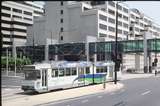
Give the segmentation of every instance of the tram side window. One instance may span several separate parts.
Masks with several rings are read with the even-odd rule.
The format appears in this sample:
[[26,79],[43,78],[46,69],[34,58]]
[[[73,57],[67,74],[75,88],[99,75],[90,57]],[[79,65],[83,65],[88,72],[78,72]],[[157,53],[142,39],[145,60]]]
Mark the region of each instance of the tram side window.
[[100,73],[103,73],[104,71],[104,67],[101,67],[100,69]]
[[107,72],[107,67],[104,67],[104,72]]
[[52,77],[58,77],[58,69],[52,69]]
[[107,67],[97,67],[96,72],[97,73],[106,73],[107,71]]
[[100,73],[101,72],[100,68],[97,67],[96,69],[96,73]]
[[38,80],[39,79],[41,78],[40,71],[38,69],[36,73],[37,75],[36,74]]
[[71,74],[71,69],[70,68],[66,68],[66,76],[70,76]]
[[86,67],[86,74],[89,74],[90,72],[89,67]]
[[72,75],[77,75],[77,73],[76,68],[72,68]]
[[59,69],[59,75],[60,77],[64,76],[64,69]]

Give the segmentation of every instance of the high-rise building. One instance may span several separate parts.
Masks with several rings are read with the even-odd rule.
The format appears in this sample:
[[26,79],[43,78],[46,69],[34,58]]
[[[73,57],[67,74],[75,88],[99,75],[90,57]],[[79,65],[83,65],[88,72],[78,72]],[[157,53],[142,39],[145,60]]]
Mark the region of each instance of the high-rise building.
[[33,25],[34,18],[37,17],[42,16],[44,14],[44,10],[42,5],[39,5],[33,2],[29,1],[4,1],[2,2],[1,13],[1,36],[3,36],[2,43],[3,41],[3,47],[13,46],[11,45],[15,44],[16,46],[25,45],[27,36],[27,26],[29,26]]
[[[116,1],[86,1],[82,2],[72,1],[63,1],[51,2],[49,1],[45,3],[45,13],[44,17],[36,18],[38,19],[34,20],[34,25],[30,27],[28,27],[27,34],[31,36],[30,38],[28,35],[28,40],[27,44],[30,45],[35,44],[39,45],[43,45],[51,43],[60,43],[81,42],[85,42],[87,37],[87,36],[91,36],[88,38],[96,38],[96,40],[101,41],[115,41],[116,21]],[[143,31],[145,27],[149,25],[148,30],[151,34],[148,38],[159,38],[160,36],[160,26],[155,23],[153,19],[149,17],[142,12],[136,9],[129,8],[126,4],[122,3],[118,3],[118,40],[128,40],[143,39],[144,36]],[[132,53],[123,55],[123,65],[127,68],[138,67],[138,69],[143,68],[143,62],[140,63],[140,61],[143,61],[143,54],[139,54]],[[34,41],[33,43],[33,39],[34,37]]]
[[[43,18],[35,20],[35,25],[28,31],[29,35],[33,33],[40,33],[38,34],[34,34],[35,39],[36,38],[40,38],[40,39],[36,41],[40,42],[37,44],[45,44],[46,38],[51,39],[51,37],[58,42],[64,43],[71,42],[82,42],[86,40],[86,36],[91,36],[96,38],[99,40],[108,41],[113,40],[115,39],[116,13],[115,2],[111,1],[104,1],[104,2],[97,5],[91,2],[87,1],[83,2],[69,1],[52,2],[48,1],[45,5],[45,15]],[[118,40],[123,40],[127,39],[129,30],[129,9],[126,5],[120,4],[119,5],[118,10],[119,14],[118,29]],[[39,41],[42,41],[41,37],[43,37],[45,41],[41,42]],[[41,26],[37,24],[41,24],[39,23],[44,24]],[[43,30],[42,31],[42,26],[44,26]],[[33,30],[35,31],[30,31]],[[52,37],[51,35],[52,32]],[[35,37],[38,36],[40,37]]]

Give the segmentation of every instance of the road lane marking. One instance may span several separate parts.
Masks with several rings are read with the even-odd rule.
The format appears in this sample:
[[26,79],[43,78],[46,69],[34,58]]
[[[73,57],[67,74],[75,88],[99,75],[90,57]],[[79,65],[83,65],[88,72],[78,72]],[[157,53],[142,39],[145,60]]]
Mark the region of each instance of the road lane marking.
[[102,98],[104,96],[98,96],[98,98]]
[[140,95],[145,95],[151,92],[152,91],[147,91],[143,93]]
[[85,103],[88,102],[88,99],[81,101],[81,103]]
[[117,93],[113,92],[111,93],[109,94],[111,95],[115,95]]

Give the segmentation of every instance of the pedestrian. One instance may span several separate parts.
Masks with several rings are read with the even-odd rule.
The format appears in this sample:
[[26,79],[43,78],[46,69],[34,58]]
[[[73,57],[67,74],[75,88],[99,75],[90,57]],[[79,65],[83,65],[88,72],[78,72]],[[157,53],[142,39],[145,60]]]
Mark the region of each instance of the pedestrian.
[[155,77],[157,74],[157,70],[155,70]]

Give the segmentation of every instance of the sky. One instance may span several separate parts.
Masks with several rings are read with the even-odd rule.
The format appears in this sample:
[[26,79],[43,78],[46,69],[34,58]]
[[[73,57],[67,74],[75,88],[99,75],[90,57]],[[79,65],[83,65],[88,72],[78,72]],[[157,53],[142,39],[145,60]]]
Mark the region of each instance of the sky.
[[[123,3],[128,4],[129,7],[132,8],[136,8],[141,11],[148,16],[154,19],[155,22],[160,25],[160,1],[126,1]],[[42,1],[36,1],[40,4],[44,4],[44,2]]]
[[154,22],[160,25],[160,1],[126,1],[125,4],[129,4],[127,5],[131,8],[136,8],[141,11],[148,16],[152,18],[154,19],[152,20],[156,21]]

